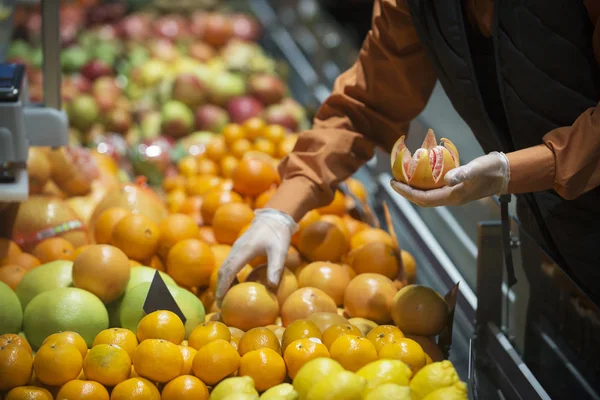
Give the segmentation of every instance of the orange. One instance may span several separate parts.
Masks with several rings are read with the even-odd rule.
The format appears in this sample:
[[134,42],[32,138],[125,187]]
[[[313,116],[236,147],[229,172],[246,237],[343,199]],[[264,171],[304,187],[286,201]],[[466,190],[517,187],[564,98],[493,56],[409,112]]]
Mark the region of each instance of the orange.
[[194,349],[198,350],[205,345],[215,340],[219,339],[227,341],[231,341],[231,333],[227,326],[221,322],[215,321],[210,321],[199,325],[192,331],[188,339],[188,345]]
[[332,224],[337,226],[340,230],[348,239],[349,240],[350,239],[350,235],[347,226],[342,217],[336,215],[330,214],[325,214],[320,217],[320,221],[328,222]]
[[33,362],[33,358],[30,352],[24,347],[14,344],[0,345],[0,392],[10,389],[14,387],[26,385],[29,381],[32,375]]
[[216,176],[208,175],[199,175],[188,178],[186,185],[186,191],[189,196],[203,196],[210,191],[215,189],[222,183],[222,179]]
[[193,218],[184,214],[171,214],[158,225],[160,236],[157,252],[160,257],[166,259],[169,251],[173,245],[180,241],[185,239],[198,238],[199,234],[199,229]]
[[94,224],[93,235],[96,243],[103,244],[110,244],[111,239],[114,228],[118,222],[126,216],[130,215],[131,211],[127,209],[119,207],[111,207],[102,212]]
[[231,124],[226,125],[223,130],[222,135],[227,145],[231,145],[234,142],[239,139],[245,138],[246,134],[245,130],[241,125],[233,123],[229,123]]
[[397,248],[397,244],[390,234],[381,229],[373,228],[369,228],[359,232],[352,237],[350,242],[350,246],[352,250],[357,249],[369,243],[377,242],[378,243],[384,243],[392,247]]
[[227,153],[227,145],[224,137],[215,137],[207,144],[204,155],[211,160],[217,162],[223,158]]
[[356,219],[355,219],[348,215],[343,215],[343,220],[346,225],[347,230],[350,236],[351,237],[355,235],[359,232],[368,228],[370,227],[366,224]]
[[176,189],[167,193],[166,198],[166,204],[169,212],[174,213],[180,212],[187,198],[187,195],[184,189]]
[[148,217],[138,214],[131,214],[123,218],[115,225],[112,236],[112,244],[120,249],[130,258],[141,261],[150,258],[157,250],[160,232],[158,226]]
[[137,339],[141,342],[147,339],[162,339],[179,345],[184,339],[185,333],[185,328],[183,323],[179,317],[173,312],[166,310],[160,310],[151,313],[143,317],[140,321],[137,327]]
[[318,221],[312,223],[302,230],[298,244],[298,249],[300,253],[311,261],[324,261],[337,262],[341,260],[342,256],[346,254],[349,249],[349,242],[347,237],[341,229],[337,225],[323,221]]
[[100,344],[106,344],[119,346],[126,351],[131,359],[138,344],[138,341],[135,334],[128,329],[120,328],[111,328],[102,331],[95,337],[92,348]]
[[235,156],[231,155],[226,155],[221,159],[219,163],[221,174],[224,178],[232,178],[233,174],[239,163],[239,160]]
[[[284,268],[279,284],[276,289],[273,289],[280,306],[284,304],[285,300],[299,287],[296,277],[288,268]],[[258,282],[266,286],[268,285],[267,272],[267,266],[261,266],[251,270],[249,274],[244,280],[246,282]]]
[[198,230],[200,231],[199,238],[202,241],[207,244],[212,245],[217,245],[218,243],[215,237],[213,229],[209,226],[203,226]]
[[416,262],[413,256],[408,252],[404,250],[401,250],[401,256],[404,270],[403,272],[404,276],[404,280],[409,284],[414,284],[416,281]]
[[4,398],[6,400],[52,400],[55,398],[53,396],[47,389],[38,387],[30,386],[20,386],[12,389],[8,392]]
[[185,185],[185,177],[181,175],[173,175],[171,176],[166,176],[163,180],[162,184],[163,188],[166,192],[170,192],[175,190],[178,189],[184,189]]
[[413,340],[419,344],[425,352],[428,359],[428,361],[434,362],[442,361],[444,359],[444,355],[441,349],[433,339],[429,337],[424,336],[406,335],[406,337]]
[[305,287],[297,290],[288,297],[281,308],[281,315],[283,326],[287,326],[297,319],[303,319],[316,312],[326,312],[337,313],[337,306],[331,297],[321,290],[317,288]]
[[392,325],[381,325],[374,328],[367,334],[366,338],[372,342],[375,346],[376,350],[379,352],[381,348],[385,345],[396,342],[405,337],[402,331],[396,327]]
[[312,322],[323,332],[332,325],[350,323],[344,316],[339,314],[338,309],[334,312],[317,312],[311,314],[305,319]]
[[191,177],[197,175],[197,161],[195,157],[188,155],[180,160],[177,165],[179,173],[185,177]]
[[290,134],[290,135],[285,136],[283,140],[279,143],[277,150],[277,155],[279,158],[283,158],[286,156],[290,153],[291,153],[295,146],[298,139],[298,135],[294,134]]
[[145,262],[146,266],[157,270],[163,272],[165,272],[165,268],[163,263],[158,255],[153,255],[149,260]]
[[0,347],[4,346],[13,345],[19,346],[24,348],[29,354],[32,354],[32,349],[27,340],[20,336],[16,334],[5,334],[0,336]]
[[324,262],[313,262],[302,269],[298,276],[298,287],[314,287],[322,290],[330,296],[337,305],[342,305],[344,300],[344,293],[348,285],[353,277],[350,269],[339,264]]
[[58,333],[52,334],[43,341],[42,345],[57,345],[68,344],[73,345],[77,348],[81,355],[83,360],[87,354],[88,350],[87,345],[85,341],[82,336],[75,332],[69,331],[65,331]]
[[107,400],[110,398],[107,389],[101,384],[97,382],[89,380],[73,380],[62,386],[57,395],[57,399],[62,400]]
[[342,216],[347,212],[344,194],[338,190],[336,190],[334,196],[333,200],[327,205],[323,207],[318,208],[317,210],[321,215],[330,214]]
[[130,266],[130,267],[139,266],[143,266],[141,265],[143,264],[138,261],[131,259],[129,260]]
[[32,253],[42,264],[57,260],[73,260],[75,248],[69,241],[60,237],[54,237],[42,241],[35,246]]
[[243,138],[237,140],[230,144],[230,154],[239,159],[243,158],[246,153],[252,150],[252,142],[247,139]]
[[380,324],[385,324],[391,321],[391,308],[394,297],[397,291],[396,287],[390,279],[382,275],[374,273],[363,273],[355,277],[349,284],[346,289],[344,299],[344,306],[346,311],[351,318],[359,317],[368,319]]
[[284,354],[284,359],[287,367],[288,375],[293,379],[302,366],[311,360],[322,357],[330,358],[330,353],[325,345],[321,343],[319,339],[315,338],[303,338],[291,342],[286,348]]
[[345,261],[355,270],[357,274],[370,273],[375,273],[383,275],[391,279],[397,279],[400,262],[400,257],[396,248],[382,242],[372,242],[353,250],[348,254]]
[[131,371],[132,363],[127,351],[116,345],[112,344],[100,344],[91,348],[84,360],[83,365],[83,372],[87,379],[96,381],[106,386],[114,386],[128,379]]
[[14,257],[21,253],[22,251],[18,245],[14,241],[4,238],[0,238],[0,265],[5,263],[8,258]]
[[42,264],[37,258],[32,255],[28,253],[21,253],[14,256],[9,257],[5,264],[9,264],[18,265],[26,269],[26,270],[30,270]]
[[253,220],[254,216],[253,210],[247,204],[239,203],[230,203],[220,206],[215,212],[212,225],[216,240],[220,243],[232,245],[238,237],[240,231]]
[[324,345],[329,349],[335,340],[341,336],[348,335],[363,336],[362,332],[358,328],[353,325],[349,324],[339,324],[335,325],[332,325],[323,331],[321,339]]
[[171,342],[160,339],[147,339],[140,343],[136,349],[133,359],[134,368],[138,375],[156,382],[165,383],[175,378],[181,373],[183,366],[183,357],[178,345]]
[[265,128],[266,128],[266,124],[264,120],[258,117],[253,117],[248,119],[243,123],[243,127],[246,133],[247,138],[251,140],[255,140],[260,137],[263,136]]
[[74,254],[74,259],[87,249],[92,246],[91,244],[87,244],[85,245],[81,245],[83,246],[76,247]]
[[225,204],[234,203],[242,203],[243,201],[242,197],[238,194],[234,192],[230,191],[211,191],[205,195],[201,208],[201,212],[203,220],[207,224],[212,224],[214,215],[219,207]]
[[111,391],[111,400],[161,400],[161,394],[154,384],[146,379],[138,377],[133,377],[119,384]]
[[193,216],[197,213],[200,213],[201,205],[203,201],[202,196],[198,195],[193,195],[186,198],[177,212],[192,216]]
[[354,372],[358,371],[362,367],[378,359],[376,348],[369,340],[363,337],[355,335],[343,335],[336,339],[332,344],[330,350],[331,358],[337,361],[347,370]]
[[197,174],[200,175],[219,176],[219,168],[215,161],[202,157],[197,159]]
[[28,271],[27,269],[19,265],[9,265],[0,266],[0,282],[3,282],[11,288],[11,289],[16,290],[17,287],[22,279]]
[[265,286],[261,284],[252,282],[244,282],[232,287],[225,295],[222,302],[221,313],[222,320],[226,325],[231,326],[247,331],[255,327],[270,325],[275,323],[279,312],[279,307],[278,302],[274,294],[267,290]]
[[243,356],[250,351],[264,348],[268,348],[280,353],[280,344],[279,340],[273,331],[265,327],[257,327],[251,329],[245,333],[239,341],[238,350],[241,356]]
[[263,193],[257,196],[254,202],[253,208],[258,209],[265,208],[268,202],[274,194],[276,190],[277,189],[273,187],[263,192]]
[[197,239],[185,239],[175,244],[169,252],[167,260],[167,273],[179,284],[188,287],[194,287],[207,286],[214,268],[215,268],[214,257],[209,245]]
[[380,359],[393,359],[402,361],[409,366],[414,376],[421,368],[425,366],[427,362],[426,355],[422,348],[416,341],[406,338],[401,338],[394,342],[386,344],[379,349],[378,355]]
[[392,301],[391,315],[395,323],[403,332],[423,336],[433,336],[438,334],[447,323],[449,312],[448,306],[444,298],[433,289],[420,285],[408,285],[399,290]]
[[200,380],[193,376],[187,374],[178,377],[166,384],[162,391],[162,400],[209,400],[209,394],[207,386]]
[[231,250],[231,245],[223,245],[219,244],[211,246],[211,250],[213,254],[214,258],[214,263],[215,267],[211,275],[209,283],[209,288],[214,291],[216,288],[218,277],[218,270],[225,260],[229,254]]
[[314,338],[321,339],[321,332],[317,325],[310,321],[301,319],[293,322],[286,328],[282,336],[281,349],[284,354],[287,346],[298,339],[309,338],[313,337]]
[[187,375],[191,374],[193,360],[197,352],[197,350],[192,347],[180,345],[179,347],[183,357],[183,366],[182,370],[181,375]]
[[240,283],[245,282],[249,275],[254,271],[253,267],[249,264],[246,264],[242,269],[236,276],[238,280]]
[[254,158],[243,158],[239,163],[232,177],[234,190],[243,195],[256,196],[264,192],[279,181],[279,176],[277,170],[268,162]]
[[239,376],[250,376],[253,380],[257,391],[262,392],[272,387],[283,383],[286,377],[286,365],[283,359],[279,353],[269,348],[263,348],[251,351],[243,355],[240,361],[240,365],[238,373]]
[[286,131],[284,127],[280,125],[271,124],[266,126],[263,130],[263,136],[270,141],[275,144],[279,144],[284,138],[286,134]]
[[349,178],[345,180],[346,184],[351,193],[358,198],[358,200],[366,204],[368,196],[367,191],[365,187],[359,180],[353,178]]
[[292,236],[291,243],[297,247],[298,245],[301,234],[304,229],[311,224],[320,220],[320,216],[319,212],[315,210],[311,210],[303,216],[303,217],[298,223],[298,231]]
[[253,146],[255,151],[258,151],[262,153],[267,154],[270,156],[274,156],[276,151],[276,147],[274,143],[265,138],[259,138],[257,139],[256,139]]
[[193,361],[192,370],[195,376],[199,378],[207,385],[212,386],[234,373],[238,370],[240,363],[240,356],[236,349],[227,341],[221,339],[217,339],[207,344],[199,349]]
[[36,377],[41,382],[47,385],[54,386],[60,386],[78,377],[82,369],[83,360],[81,354],[75,345],[68,344],[47,344],[41,346],[37,352],[33,364]]
[[91,292],[106,304],[110,303],[120,297],[124,292],[130,277],[130,263],[128,258],[123,251],[114,246],[102,244],[103,245],[92,245],[84,251],[74,260],[72,270],[73,286]]

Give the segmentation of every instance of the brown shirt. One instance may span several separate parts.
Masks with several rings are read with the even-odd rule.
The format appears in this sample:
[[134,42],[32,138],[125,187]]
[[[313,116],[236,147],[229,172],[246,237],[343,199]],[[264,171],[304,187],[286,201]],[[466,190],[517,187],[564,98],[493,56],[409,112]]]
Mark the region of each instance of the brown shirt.
[[[332,200],[336,185],[348,177],[373,156],[375,145],[390,151],[396,139],[407,133],[408,123],[423,110],[430,96],[436,81],[436,76],[413,27],[406,0],[375,0],[372,27],[361,49],[357,60],[351,68],[338,77],[331,95],[317,113],[312,130],[301,133],[294,151],[281,162],[282,183],[267,205],[287,213],[297,220],[310,210],[327,204]],[[574,198],[600,184],[600,105],[585,111],[572,125],[559,128],[547,133],[540,145],[507,154],[511,168],[510,193],[530,192],[554,188],[563,198]],[[493,0],[466,0],[469,19],[485,35],[490,36],[493,16]],[[600,16],[600,0],[585,0],[589,15],[595,27],[593,41],[596,59],[600,61],[600,30],[597,23]]]

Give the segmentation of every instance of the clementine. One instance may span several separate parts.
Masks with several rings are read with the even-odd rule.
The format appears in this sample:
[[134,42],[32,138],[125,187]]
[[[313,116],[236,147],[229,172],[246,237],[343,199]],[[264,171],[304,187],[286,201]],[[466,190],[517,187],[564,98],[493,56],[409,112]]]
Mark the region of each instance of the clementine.
[[317,325],[313,322],[306,320],[299,319],[291,323],[284,331],[282,337],[281,343],[281,347],[282,353],[285,353],[285,350],[289,344],[299,339],[308,338],[314,338],[321,339],[321,331]]
[[280,344],[279,340],[273,331],[266,327],[257,327],[249,330],[241,337],[238,347],[238,352],[242,356],[251,351],[263,348],[268,348],[280,353]]
[[140,376],[161,383],[165,383],[175,378],[181,373],[183,366],[183,356],[180,351],[179,346],[171,342],[160,339],[147,339],[140,343],[134,352],[133,363],[136,373]]
[[250,206],[242,203],[230,203],[220,206],[215,212],[213,220],[213,229],[216,239],[219,243],[232,245],[237,238],[241,230],[252,221],[254,214]]
[[254,382],[256,390],[261,392],[267,390],[272,387],[283,383],[286,377],[286,365],[283,359],[279,353],[269,348],[262,348],[250,351],[243,355],[240,361],[238,376],[250,376]]
[[206,157],[211,160],[217,162],[223,158],[227,153],[227,144],[224,137],[215,137],[206,145],[205,154]]
[[188,339],[188,345],[197,350],[209,343],[215,340],[220,339],[227,341],[230,341],[231,337],[231,333],[227,326],[221,322],[215,321],[209,321],[211,322],[206,322],[196,327],[191,333]]
[[217,339],[208,343],[198,350],[192,364],[192,370],[195,376],[202,380],[206,385],[213,386],[238,370],[240,363],[240,356],[235,348],[227,341],[221,339]]
[[101,244],[109,244],[111,240],[114,228],[118,222],[126,216],[131,214],[130,210],[120,207],[111,207],[101,213],[95,223],[93,229],[93,236],[96,243]]
[[110,396],[106,388],[101,383],[90,380],[72,380],[61,387],[57,395],[57,399],[80,400],[109,400]]
[[203,196],[210,191],[215,189],[217,187],[222,183],[222,179],[216,176],[212,175],[198,175],[189,177],[186,182],[186,191],[189,196]]
[[149,218],[143,215],[137,214],[127,215],[117,223],[114,228],[112,238],[112,244],[120,249],[130,258],[138,260],[144,260],[149,258],[156,252],[160,235],[158,226]]
[[92,348],[100,344],[116,345],[125,350],[131,359],[132,358],[138,343],[136,335],[128,329],[120,328],[111,328],[102,331],[95,337]]
[[18,386],[22,386],[27,384],[32,376],[33,360],[31,353],[25,347],[14,344],[10,344],[6,345],[0,345],[0,391],[5,391]]
[[51,392],[44,388],[32,386],[20,386],[12,389],[7,393],[4,399],[7,400],[55,400]]
[[113,388],[111,395],[111,400],[161,400],[161,394],[154,384],[146,379],[139,377],[134,377],[122,382]]
[[323,331],[321,340],[325,346],[329,349],[335,340],[341,336],[348,335],[363,336],[362,333],[358,328],[351,324],[339,324],[337,325],[333,325],[329,327],[324,331]]
[[35,374],[37,379],[44,384],[52,386],[60,386],[78,377],[82,369],[83,361],[81,354],[75,345],[67,344],[57,345],[51,344],[41,345],[36,354],[33,365]]
[[312,360],[317,358],[324,357],[329,358],[330,354],[326,346],[317,338],[303,338],[291,342],[286,348],[284,354],[284,358],[290,378],[294,379],[296,375],[303,365]]
[[243,195],[256,196],[266,191],[273,185],[279,183],[279,176],[277,170],[269,163],[265,161],[253,158],[243,158],[239,163],[233,174],[232,178],[235,191]]
[[181,375],[187,375],[191,374],[193,360],[197,352],[197,350],[192,347],[188,346],[181,345],[179,346],[183,359],[183,366],[182,370]]
[[331,345],[330,350],[331,358],[337,361],[347,370],[355,372],[364,366],[378,359],[377,352],[374,345],[367,339],[361,336],[353,335],[344,335],[337,338]]
[[385,345],[396,342],[405,337],[402,331],[396,327],[392,325],[381,325],[374,328],[367,334],[366,338],[372,342],[375,346],[376,350],[379,352],[381,348]]
[[196,287],[208,285],[212,273],[215,266],[213,253],[208,245],[197,239],[185,239],[175,244],[169,252],[167,260],[167,270],[169,274],[178,284],[189,287]]
[[116,345],[112,344],[98,344],[89,351],[83,362],[83,371],[86,378],[100,383],[106,386],[114,386],[128,379],[131,371],[132,363],[127,351]]
[[28,253],[21,253],[10,257],[6,260],[5,264],[19,265],[29,271],[30,270],[42,264],[37,258],[32,255]]
[[179,344],[184,340],[185,332],[185,328],[181,319],[173,312],[166,310],[159,310],[148,314],[141,319],[137,327],[137,339],[141,342],[147,339],[160,339],[169,341],[175,344]]
[[195,377],[188,374],[178,377],[166,384],[162,391],[162,400],[209,400],[209,395],[208,388],[202,381]]
[[4,334],[0,336],[0,347],[3,346],[14,345],[22,347],[29,353],[32,354],[32,349],[27,340],[20,336],[16,334]]
[[74,345],[80,353],[83,360],[87,354],[88,350],[87,345],[85,341],[82,336],[75,332],[69,331],[64,331],[58,333],[52,334],[43,341],[42,345],[52,345],[56,346],[65,344]]
[[244,129],[241,125],[233,123],[229,123],[231,124],[226,125],[223,130],[222,135],[227,145],[231,145],[235,141],[246,137],[246,133]]
[[202,205],[201,210],[202,218],[206,224],[212,224],[214,215],[219,207],[225,204],[234,203],[242,203],[243,201],[242,197],[238,194],[234,192],[230,191],[211,191],[205,195]]
[[43,264],[57,260],[73,260],[75,248],[69,241],[60,237],[55,237],[53,238],[45,239],[37,244],[34,248],[32,254]]
[[224,178],[232,178],[233,174],[239,163],[239,160],[235,156],[228,154],[221,159],[219,163],[221,174]]
[[235,141],[229,145],[230,153],[235,157],[239,159],[243,158],[246,153],[252,150],[252,143],[248,139],[242,138]]
[[11,288],[11,289],[16,290],[17,287],[22,279],[28,271],[27,269],[19,265],[14,265],[8,264],[0,267],[0,282],[3,282]]

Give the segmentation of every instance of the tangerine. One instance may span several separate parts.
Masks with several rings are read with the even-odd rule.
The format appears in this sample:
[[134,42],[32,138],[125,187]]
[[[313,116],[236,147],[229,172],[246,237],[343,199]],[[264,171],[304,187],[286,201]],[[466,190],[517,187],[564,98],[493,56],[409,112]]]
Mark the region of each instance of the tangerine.
[[222,179],[220,177],[211,175],[196,175],[188,178],[186,184],[186,191],[189,196],[203,196],[210,191],[215,189],[222,183]]
[[374,328],[367,334],[366,338],[372,342],[375,346],[376,350],[379,352],[382,347],[388,344],[396,342],[405,337],[402,331],[396,327],[392,325],[381,325]]
[[212,273],[215,267],[213,254],[209,245],[197,239],[185,239],[175,244],[169,252],[167,260],[167,270],[170,276],[179,284],[188,287],[199,287],[208,285]]
[[210,245],[217,245],[218,243],[215,237],[214,231],[212,227],[208,226],[203,226],[199,228],[199,239],[205,243],[209,244]]
[[4,346],[13,345],[19,346],[24,348],[30,354],[32,354],[32,349],[30,345],[27,340],[17,334],[12,334],[8,333],[6,334],[0,335],[0,347]]
[[93,232],[93,236],[96,243],[101,244],[109,244],[111,240],[114,228],[119,221],[125,217],[131,214],[131,211],[127,209],[119,207],[111,207],[102,212],[99,216],[94,225]]
[[5,391],[14,388],[14,387],[26,385],[29,381],[32,375],[33,363],[33,357],[30,351],[26,348],[22,346],[14,344],[8,344],[6,345],[0,345],[0,391]]
[[68,344],[45,344],[40,347],[36,353],[33,364],[35,374],[37,379],[44,384],[52,386],[60,386],[78,377],[82,369],[83,359],[80,352],[75,345]]
[[183,356],[178,345],[168,341],[160,339],[147,339],[140,343],[134,352],[133,363],[136,373],[140,376],[161,383],[165,383],[175,378],[181,373],[183,366]]
[[171,248],[179,241],[186,239],[198,238],[199,234],[199,229],[193,218],[184,214],[171,214],[158,225],[160,237],[157,251],[158,255],[164,259],[166,259]]
[[272,349],[273,351],[280,352],[280,344],[279,340],[273,331],[266,327],[257,327],[251,329],[244,334],[241,338],[238,345],[238,351],[242,357],[243,356],[250,351],[266,348]]
[[190,177],[197,175],[197,161],[195,157],[188,155],[180,160],[177,165],[179,173],[185,177],[189,178]]
[[329,349],[335,340],[341,336],[348,335],[363,336],[362,332],[358,328],[351,324],[340,324],[336,325],[332,325],[323,331],[321,340],[325,346]]
[[174,379],[165,385],[162,391],[162,400],[184,400],[188,399],[192,400],[209,400],[209,395],[208,388],[202,381],[195,377],[188,374],[185,374]]
[[221,174],[224,178],[232,178],[233,174],[239,163],[239,160],[235,156],[231,155],[226,155],[221,159],[219,163]]
[[197,352],[192,365],[192,370],[195,376],[202,380],[206,385],[213,386],[238,370],[240,363],[240,356],[231,343],[222,339],[216,339],[201,347]]
[[182,370],[181,375],[187,375],[191,374],[193,360],[197,352],[197,350],[192,347],[188,346],[180,345],[180,350],[182,354],[183,360],[183,366]]
[[320,339],[314,338],[303,338],[291,342],[286,348],[284,354],[284,358],[290,378],[294,379],[296,375],[303,365],[314,359],[323,357],[328,358],[330,357],[330,353],[325,345],[321,343]]
[[254,142],[254,150],[266,154],[270,156],[274,156],[276,152],[276,145],[272,142],[269,140],[265,138],[257,138]]
[[266,125],[265,121],[261,118],[257,117],[253,117],[246,120],[243,124],[244,131],[246,132],[246,137],[251,140],[255,140],[262,136],[263,136]]
[[211,322],[206,322],[196,327],[191,333],[188,339],[188,345],[196,350],[213,341],[219,339],[227,341],[231,341],[231,333],[227,326],[221,322],[215,321],[209,321]]
[[248,152],[252,150],[252,143],[248,139],[242,138],[236,140],[229,145],[231,155],[239,159],[242,159],[244,155]]
[[249,205],[242,203],[231,203],[220,206],[215,212],[212,225],[216,240],[220,243],[232,245],[238,237],[240,231],[254,219],[254,213]]
[[101,331],[95,338],[92,347],[102,344],[116,345],[125,350],[131,358],[132,358],[138,343],[136,335],[128,329],[120,328],[112,328]]
[[264,128],[263,132],[263,136],[274,144],[276,145],[283,141],[284,137],[285,139],[286,131],[283,126],[274,124],[269,124]]
[[185,188],[185,182],[186,180],[184,176],[180,175],[173,175],[171,176],[167,176],[163,179],[162,186],[164,190],[168,193],[173,191],[177,189],[181,189],[180,190]]
[[197,175],[218,176],[219,174],[219,167],[214,160],[202,157],[197,159]]
[[183,323],[179,317],[173,312],[166,310],[158,310],[143,317],[140,321],[137,327],[137,339],[141,342],[147,339],[162,339],[177,344],[181,343],[183,341],[185,334],[185,328]]
[[179,188],[167,193],[166,198],[166,204],[169,212],[174,213],[180,212],[183,206],[186,201],[187,197],[185,190]]
[[0,267],[0,282],[4,282],[7,286],[8,285],[14,292],[25,275],[28,271],[27,269],[19,265],[13,265],[9,264]]
[[249,351],[241,357],[238,376],[250,376],[254,382],[256,390],[261,392],[267,390],[272,387],[283,383],[286,377],[286,365],[283,359],[279,353],[269,348],[260,348],[260,349]]
[[212,139],[206,146],[205,152],[205,156],[211,160],[217,162],[221,160],[227,153],[227,144],[224,137],[216,137]]
[[212,224],[214,215],[219,207],[225,204],[234,203],[242,203],[243,201],[242,197],[238,194],[234,192],[230,191],[212,191],[205,195],[202,205],[201,210],[202,218],[206,224]]
[[277,148],[277,156],[282,159],[292,152],[296,144],[298,139],[298,135],[294,134],[286,135],[279,144]]
[[243,158],[239,163],[232,177],[234,190],[243,195],[252,196],[256,196],[264,192],[274,185],[278,183],[280,179],[277,170],[268,162],[254,158]]
[[235,141],[246,137],[245,129],[241,125],[233,123],[229,123],[231,124],[227,124],[223,130],[222,135],[226,145],[230,145],[235,142]]
[[42,345],[54,345],[56,346],[66,344],[73,345],[77,348],[81,355],[83,360],[87,354],[88,350],[87,345],[85,341],[81,335],[76,332],[68,331],[62,331],[64,332],[55,333],[48,336],[42,343]]
[[282,336],[281,347],[282,353],[284,353],[287,346],[298,339],[309,338],[313,337],[314,338],[321,339],[322,334],[320,329],[314,322],[306,320],[300,319],[291,323],[284,331]]
[[75,247],[69,241],[60,237],[55,237],[43,240],[34,247],[32,254],[43,264],[57,260],[67,260],[72,261],[74,258]]
[[111,400],[161,400],[161,394],[154,384],[146,379],[139,377],[134,377],[122,382],[113,388],[111,395]]
[[106,386],[114,386],[128,379],[130,375],[132,364],[131,360],[127,351],[114,344],[98,344],[89,351],[83,362],[83,372],[86,378],[100,383]]
[[32,255],[28,253],[20,253],[20,254],[8,258],[5,264],[9,264],[18,265],[24,268],[28,271],[42,264],[37,258]]
[[355,372],[364,366],[378,359],[377,352],[374,345],[367,339],[361,336],[353,335],[342,335],[335,340],[331,345],[330,350],[331,358],[337,361],[347,370]]
[[408,365],[414,376],[419,370],[425,366],[427,362],[426,355],[421,346],[416,341],[406,338],[401,338],[394,342],[383,345],[378,352],[379,359],[393,359],[401,361]]
[[157,250],[160,233],[157,225],[149,218],[143,215],[137,214],[127,215],[117,223],[114,228],[112,238],[112,244],[120,249],[130,258],[141,260],[149,259]]
[[331,202],[327,205],[323,207],[317,208],[317,210],[321,215],[330,214],[339,216],[343,216],[347,212],[344,194],[338,190],[336,190],[333,198]]
[[88,380],[81,380],[77,379],[66,383],[59,390],[56,398],[60,400],[66,399],[71,400],[108,400],[110,397],[106,388],[99,382]]

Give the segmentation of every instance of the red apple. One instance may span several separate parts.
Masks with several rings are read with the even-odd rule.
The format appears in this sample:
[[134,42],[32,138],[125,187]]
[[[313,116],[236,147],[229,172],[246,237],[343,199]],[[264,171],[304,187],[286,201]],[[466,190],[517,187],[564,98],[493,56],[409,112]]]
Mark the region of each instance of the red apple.
[[280,125],[284,127],[293,132],[297,130],[298,126],[298,121],[293,115],[291,111],[281,104],[270,105],[265,111],[264,114],[265,121],[269,124],[273,124]]
[[116,98],[118,96],[122,93],[121,89],[117,84],[115,78],[111,76],[102,76],[97,79],[93,82],[92,89],[92,93],[95,95],[109,95]]
[[233,36],[233,25],[230,17],[220,14],[213,13],[207,17],[203,31],[202,39],[207,43],[214,47],[220,47],[226,44]]
[[195,112],[195,129],[201,131],[208,131],[218,133],[220,133],[230,121],[228,112],[222,108],[211,104],[207,104],[197,108]]
[[161,37],[172,40],[176,39],[180,39],[188,36],[189,34],[187,25],[185,19],[177,15],[166,15],[156,19],[153,23],[153,29],[156,34]]
[[91,82],[86,78],[80,74],[75,74],[70,76],[69,77],[69,78],[78,89],[80,92],[85,93],[91,90]]
[[240,39],[250,41],[257,41],[261,38],[262,34],[262,28],[258,22],[253,18],[247,15],[241,14],[236,14],[231,17],[232,22],[233,36]]
[[194,109],[206,101],[207,93],[207,89],[203,82],[195,75],[190,73],[184,73],[177,76],[173,84],[171,95],[172,99],[177,100],[185,104],[191,108]]
[[183,103],[175,100],[171,100],[164,104],[161,111],[162,125],[163,133],[169,136],[178,138],[186,135],[191,132],[194,122],[194,116],[190,109]]
[[232,122],[237,123],[242,123],[248,119],[253,117],[258,116],[263,112],[263,105],[256,99],[250,96],[240,96],[233,99],[229,101],[228,106],[228,111]]
[[113,72],[112,67],[104,61],[99,59],[95,59],[90,61],[82,67],[81,72],[87,79],[93,81],[102,76],[111,75]]
[[271,105],[280,102],[284,96],[286,91],[286,86],[279,77],[269,74],[263,73],[254,75],[249,79],[248,83],[249,93],[259,100],[265,105]]

